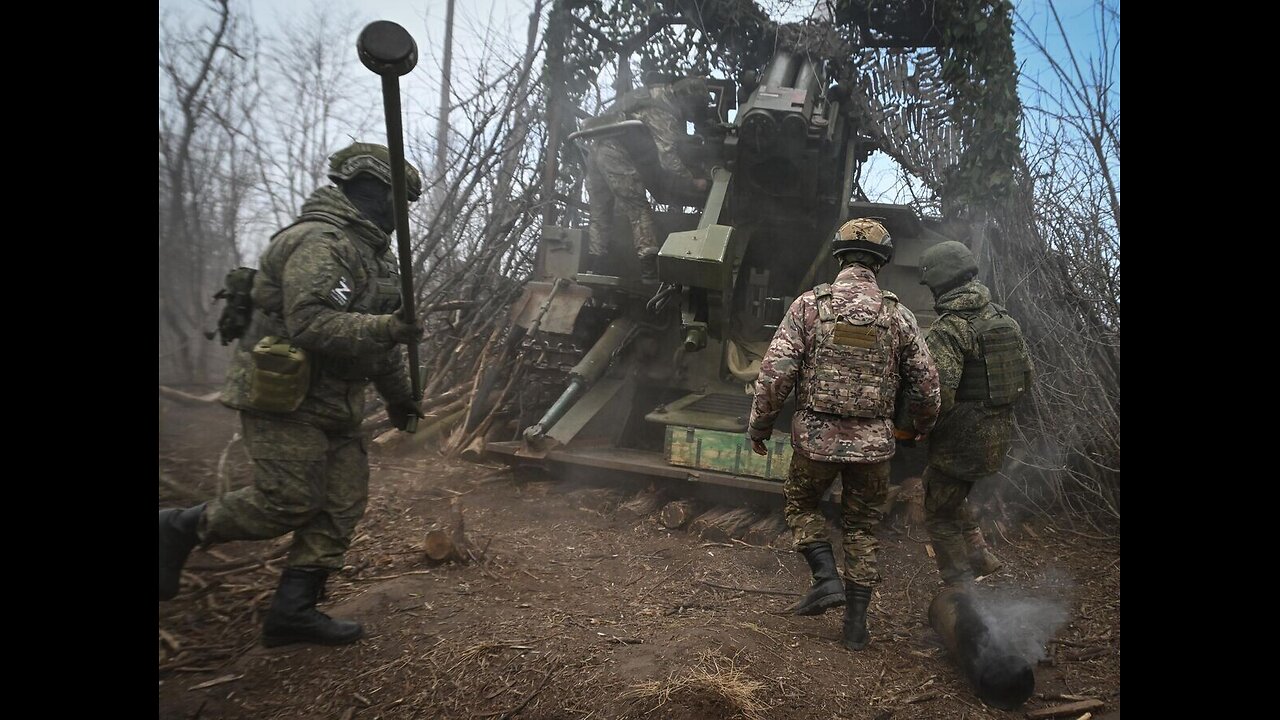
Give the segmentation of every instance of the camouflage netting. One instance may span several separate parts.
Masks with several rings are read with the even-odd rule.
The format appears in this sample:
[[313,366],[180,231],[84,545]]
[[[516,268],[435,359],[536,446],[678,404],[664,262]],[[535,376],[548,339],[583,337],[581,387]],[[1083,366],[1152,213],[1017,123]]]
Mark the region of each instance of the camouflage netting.
[[[952,231],[974,251],[995,298],[1021,319],[1040,373],[1031,409],[1018,417],[1024,440],[1011,476],[1032,505],[1067,507],[1093,517],[1119,519],[1119,312],[1118,207],[1114,209],[1114,228],[1103,219],[1101,241],[1097,222],[1087,228],[1045,221],[1046,202],[1023,155],[1019,130],[1023,122],[1013,44],[1012,4],[1007,0],[839,0],[816,4],[810,0],[645,0],[607,3],[602,0],[570,0],[560,7],[574,17],[564,65],[568,104],[589,109],[602,98],[596,81],[624,56],[622,79],[630,86],[632,61],[644,72],[693,73],[735,78],[743,71],[759,71],[776,48],[790,48],[829,59],[835,80],[848,88],[859,127],[927,193],[913,201],[919,211],[943,215]],[[564,193],[575,196],[570,169],[559,181]],[[1079,256],[1100,245],[1102,259]],[[772,18],[804,18],[792,23]]]
[[961,151],[961,133],[950,119],[955,106],[948,98],[941,76],[941,60],[935,50],[860,49],[854,56],[855,81],[859,90],[852,97],[860,116],[866,120],[882,150],[892,157],[906,170],[934,192],[941,193],[949,169],[958,165]]

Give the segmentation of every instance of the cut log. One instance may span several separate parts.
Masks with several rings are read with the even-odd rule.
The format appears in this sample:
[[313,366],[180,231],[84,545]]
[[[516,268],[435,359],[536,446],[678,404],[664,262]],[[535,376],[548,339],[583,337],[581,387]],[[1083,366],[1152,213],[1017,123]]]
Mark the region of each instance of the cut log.
[[707,513],[693,521],[690,527],[691,531],[696,532],[702,539],[713,542],[727,542],[736,537],[741,537],[756,519],[755,512],[749,508],[733,508],[724,510],[717,514]]
[[648,490],[638,494],[634,497],[618,506],[614,517],[627,522],[633,522],[647,517],[658,511],[665,502],[664,492],[653,490]]
[[729,510],[724,506],[718,505],[706,509],[695,517],[688,523],[686,528],[687,532],[700,536],[703,530],[712,524]]
[[660,521],[662,525],[670,529],[680,529],[690,522],[697,513],[698,508],[694,502],[686,499],[668,502],[660,511]]
[[435,523],[428,528],[424,541],[424,551],[429,560],[435,563],[455,561],[465,563],[482,560],[483,552],[477,550],[465,532],[465,522],[461,504],[458,498],[452,498],[446,519]]
[[483,458],[485,447],[485,438],[477,435],[471,442],[460,454],[461,458],[474,462],[478,462]]
[[1095,698],[1081,701],[1048,707],[1027,712],[1025,717],[1029,720],[1046,720],[1050,718],[1067,717],[1075,717],[1082,713],[1101,709],[1105,704]]
[[784,518],[780,513],[770,513],[759,519],[748,528],[741,538],[746,543],[761,547],[770,546],[773,540],[781,533],[787,530]]
[[465,408],[461,408],[450,414],[434,421],[435,413],[429,413],[427,417],[419,420],[419,429],[415,436],[415,440],[420,444],[425,444],[447,431],[464,418],[466,412]]
[[437,526],[428,530],[425,540],[425,551],[428,558],[436,562],[443,562],[455,559],[458,555],[452,539],[452,530],[446,526]]

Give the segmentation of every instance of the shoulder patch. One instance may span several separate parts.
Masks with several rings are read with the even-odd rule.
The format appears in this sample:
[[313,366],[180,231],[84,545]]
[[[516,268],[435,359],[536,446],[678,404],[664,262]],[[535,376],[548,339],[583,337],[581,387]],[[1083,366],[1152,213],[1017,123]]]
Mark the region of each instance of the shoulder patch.
[[349,308],[353,298],[353,282],[343,274],[339,274],[333,284],[327,295],[328,300],[335,308],[346,311]]

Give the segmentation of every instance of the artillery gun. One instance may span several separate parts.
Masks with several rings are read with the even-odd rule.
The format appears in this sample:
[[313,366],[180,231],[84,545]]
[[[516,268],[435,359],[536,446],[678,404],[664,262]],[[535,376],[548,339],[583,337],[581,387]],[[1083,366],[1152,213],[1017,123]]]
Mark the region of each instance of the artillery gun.
[[[656,213],[662,244],[657,261],[658,285],[643,283],[626,222],[617,222],[609,256],[586,272],[586,227],[571,222],[544,225],[533,277],[514,308],[508,342],[519,347],[524,372],[519,394],[498,411],[507,415],[506,439],[491,431],[485,449],[512,462],[545,461],[780,494],[792,451],[788,432],[796,398],[789,398],[764,457],[755,455],[745,433],[759,360],[793,299],[820,282],[829,282],[839,269],[830,255],[830,239],[842,221],[856,217],[879,217],[894,238],[895,257],[878,275],[880,286],[895,293],[926,328],[935,317],[928,289],[918,284],[920,253],[945,239],[938,221],[920,217],[910,206],[854,200],[856,170],[877,147],[849,110],[849,89],[835,81],[835,61],[784,48],[775,51],[763,70],[731,80],[709,80],[713,96],[683,150],[709,170],[710,188],[705,197],[687,198],[652,182],[649,193],[666,210]],[[897,479],[924,466],[917,450],[900,448],[894,465]],[[633,122],[570,134],[569,142],[583,142],[602,132],[644,132]],[[476,401],[467,422],[472,428],[493,409]],[[497,379],[481,377],[479,398]]]

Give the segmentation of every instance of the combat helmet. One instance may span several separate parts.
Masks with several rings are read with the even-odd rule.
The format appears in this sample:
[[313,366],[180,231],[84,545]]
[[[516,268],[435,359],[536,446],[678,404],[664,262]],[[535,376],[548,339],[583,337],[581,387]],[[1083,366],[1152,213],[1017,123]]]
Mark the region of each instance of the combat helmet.
[[959,241],[945,241],[930,247],[923,252],[920,259],[920,284],[927,285],[936,297],[965,283],[978,275],[978,267],[975,259],[969,248]]
[[839,261],[841,254],[853,251],[862,251],[879,258],[884,265],[891,261],[894,251],[891,235],[885,227],[877,218],[863,218],[850,219],[840,227],[833,237],[831,245],[832,256]]
[[[388,185],[392,185],[389,151],[384,145],[356,142],[330,156],[328,177],[336,182],[340,180],[350,180],[361,172],[371,174]],[[421,194],[422,186],[420,173],[411,163],[405,162],[408,199],[414,202]]]

